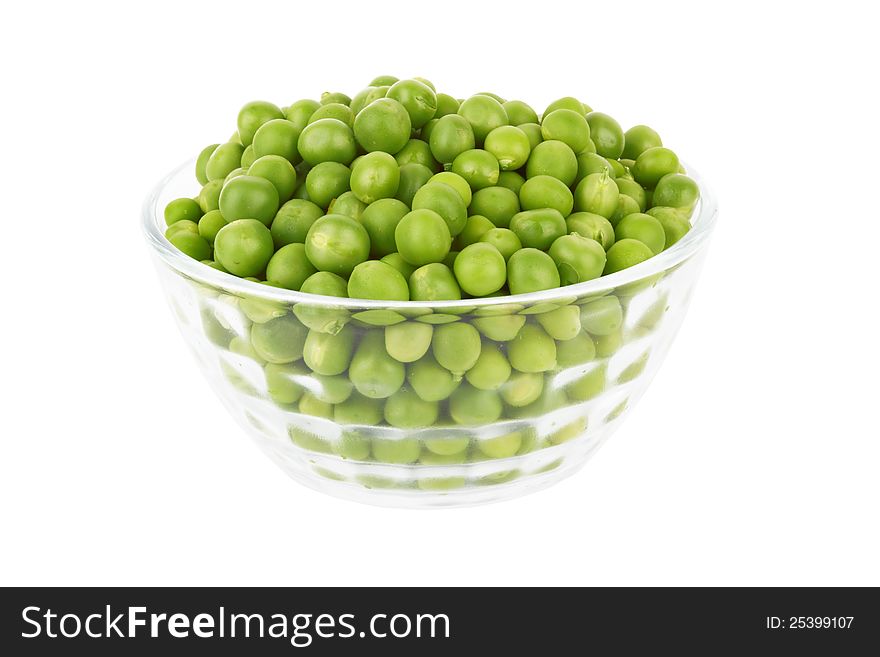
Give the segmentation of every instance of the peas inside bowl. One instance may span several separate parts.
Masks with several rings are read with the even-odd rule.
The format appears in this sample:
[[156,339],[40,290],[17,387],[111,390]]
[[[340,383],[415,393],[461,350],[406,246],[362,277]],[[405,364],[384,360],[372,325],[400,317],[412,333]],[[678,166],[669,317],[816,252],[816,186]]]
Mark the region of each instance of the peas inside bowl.
[[715,203],[704,183],[645,125],[623,131],[615,120],[568,96],[551,103],[540,116],[525,102],[483,93],[461,100],[436,91],[426,79],[397,80],[384,75],[353,96],[332,93],[283,108],[261,101],[247,104],[238,115],[236,132],[228,142],[212,146],[165,178],[146,201],[143,225],[172,310],[201,367],[230,412],[276,462],[301,484],[367,503],[419,507],[464,505],[500,500],[547,486],[579,468],[626,416],[648,385],[683,319],[716,216]]

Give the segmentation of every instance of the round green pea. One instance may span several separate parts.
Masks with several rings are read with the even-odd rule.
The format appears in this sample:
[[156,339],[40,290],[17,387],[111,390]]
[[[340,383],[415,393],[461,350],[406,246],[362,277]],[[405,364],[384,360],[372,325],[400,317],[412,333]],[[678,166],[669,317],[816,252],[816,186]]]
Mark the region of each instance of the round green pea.
[[469,217],[463,230],[455,238],[453,242],[453,248],[459,251],[469,245],[478,242],[483,235],[491,229],[495,228],[495,224],[486,217],[481,215],[476,214]]
[[619,193],[617,184],[607,173],[603,172],[589,175],[579,182],[574,192],[574,202],[573,209],[577,212],[590,212],[607,218],[612,216],[618,205]]
[[[512,217],[521,210],[520,199],[514,192],[507,188],[499,186],[492,186],[477,190],[473,195],[469,210],[473,213],[484,216],[490,220],[496,227],[507,227]],[[570,192],[566,187],[566,192],[571,196]]]
[[400,180],[395,198],[403,203],[409,208],[417,191],[432,178],[434,172],[429,168],[421,164],[415,163],[409,163],[399,167]]
[[558,109],[568,109],[586,116],[587,112],[584,103],[573,97],[561,97],[549,104],[545,110],[543,115],[546,116]]
[[527,162],[531,149],[531,145],[527,135],[520,129],[512,125],[496,127],[486,136],[484,149],[496,158],[501,170],[512,170],[519,169]]
[[221,144],[212,144],[205,147],[198,155],[195,168],[196,178],[200,185],[205,185],[209,180],[206,171],[206,167],[207,163],[214,151]]
[[501,104],[507,114],[508,118],[510,124],[516,126],[525,123],[538,123],[538,117],[534,109],[525,102],[518,100],[509,100]]
[[415,301],[455,300],[461,299],[461,291],[455,277],[447,265],[436,262],[418,268],[409,276],[409,287],[411,299]]
[[616,296],[610,295],[589,302],[580,306],[580,319],[582,328],[593,336],[604,336],[612,334],[619,330],[623,323],[623,310],[619,300]]
[[410,139],[401,150],[394,154],[394,158],[399,166],[411,163],[417,163],[425,166],[434,171],[439,168],[439,164],[435,159],[427,142],[420,139]]
[[426,354],[430,348],[433,334],[433,326],[425,323],[409,321],[386,327],[384,333],[386,350],[391,357],[403,363],[409,363],[416,362]]
[[439,182],[448,185],[458,192],[466,206],[470,206],[472,201],[472,191],[467,181],[459,175],[451,171],[444,171],[434,174],[431,178],[429,182]]
[[559,271],[561,285],[566,286],[594,279],[602,275],[606,262],[606,252],[600,243],[592,239],[576,233],[572,233],[557,238],[550,247],[548,253],[556,264]]
[[649,127],[644,125],[638,125],[631,128],[624,133],[624,146],[621,157],[632,160],[636,160],[642,152],[650,148],[662,146],[662,141],[658,133]]
[[459,101],[447,94],[443,93],[436,93],[437,103],[437,109],[434,117],[438,119],[444,116],[457,113],[459,106]]
[[427,353],[421,358],[409,366],[407,373],[407,383],[420,398],[426,401],[441,401],[448,398],[458,387],[462,380],[462,376],[454,374],[439,364],[431,354]]
[[508,284],[511,294],[522,294],[559,287],[560,283],[559,273],[554,261],[547,253],[535,248],[523,248],[512,255],[507,261]]
[[[423,208],[411,211],[400,220],[395,229],[395,243],[397,247],[397,252],[411,265],[419,266],[434,262],[441,262],[449,252],[451,244],[451,236],[447,223],[441,215],[432,210]],[[447,187],[457,201],[462,202],[455,191]]]
[[482,144],[489,133],[495,128],[509,124],[508,116],[503,106],[494,98],[484,95],[474,95],[461,103],[458,109],[458,114],[466,119],[472,127],[477,145]]
[[430,402],[422,400],[415,392],[407,389],[401,389],[388,398],[384,410],[384,416],[389,425],[400,428],[419,428],[431,426],[435,423],[439,414],[439,406],[437,402]]
[[623,131],[618,122],[609,115],[599,112],[590,112],[586,117],[590,130],[590,137],[596,148],[596,153],[604,157],[614,159],[620,158],[624,150],[625,138]]
[[410,297],[407,282],[400,273],[392,266],[377,260],[370,260],[359,264],[353,269],[348,282],[348,294],[349,298],[401,301],[408,301]]
[[388,439],[380,438],[374,438],[372,442],[372,452],[375,460],[381,463],[397,464],[401,465],[406,464],[413,463],[418,460],[421,451],[421,447],[419,441],[413,438]]
[[578,212],[570,215],[566,218],[567,229],[569,233],[576,233],[584,237],[598,242],[606,252],[615,241],[615,237],[614,228],[609,220],[597,214],[586,212]]
[[167,227],[179,221],[188,220],[197,223],[204,213],[202,211],[197,201],[191,198],[177,198],[168,203],[164,210],[164,216]]
[[658,146],[649,148],[641,153],[636,160],[631,172],[636,182],[648,189],[653,189],[664,175],[678,173],[680,165],[677,155],[667,148]]
[[612,226],[616,226],[619,221],[625,216],[642,211],[637,201],[630,196],[623,194],[619,194],[617,207],[613,213],[608,219]]
[[416,267],[407,262],[399,253],[393,252],[381,258],[381,261],[386,263],[398,270],[407,280],[415,270]]
[[484,425],[497,421],[501,416],[503,409],[503,404],[497,391],[491,390],[481,390],[464,382],[450,397],[449,406],[449,412],[454,421],[461,425]]
[[360,394],[372,399],[381,399],[388,398],[400,389],[405,377],[405,370],[404,365],[390,356],[385,349],[384,342],[384,332],[373,330],[365,334],[355,352],[349,367],[349,377]]
[[211,258],[211,246],[209,242],[197,232],[183,231],[178,231],[170,236],[169,241],[182,252],[191,257],[200,261]]
[[525,316],[521,315],[498,315],[496,316],[481,317],[474,319],[474,326],[485,336],[491,340],[502,342],[506,342],[512,340],[519,332],[526,320]]
[[196,199],[203,213],[219,209],[219,198],[223,185],[223,180],[212,180],[203,186]]
[[543,116],[541,124],[542,136],[545,141],[558,140],[568,145],[574,153],[578,153],[585,149],[591,137],[589,124],[583,114],[569,109],[557,109]]
[[629,196],[635,200],[639,208],[639,212],[644,212],[647,206],[647,195],[645,190],[636,182],[628,178],[621,177],[614,179],[620,193]]
[[507,348],[508,357],[513,368],[521,372],[534,373],[548,371],[556,368],[556,344],[552,337],[540,326],[536,324],[526,323],[514,339],[508,343]]
[[201,217],[198,222],[198,231],[201,236],[213,245],[216,236],[220,229],[228,223],[219,210],[212,210]]
[[540,124],[536,123],[525,123],[516,125],[529,139],[531,153],[533,154],[536,148],[543,140]]
[[207,161],[205,167],[205,174],[210,182],[225,179],[227,175],[235,169],[241,167],[241,161],[244,148],[241,144],[233,142],[227,142],[214,149]]
[[397,82],[399,78],[389,75],[380,75],[373,79],[369,84],[371,86],[389,86]]
[[321,106],[317,101],[310,99],[303,99],[295,102],[289,106],[284,110],[284,117],[293,124],[301,131],[308,123],[308,121],[316,110]]
[[565,234],[567,230],[566,222],[563,216],[557,209],[545,208],[526,210],[518,213],[510,220],[510,230],[514,232],[524,247],[545,250],[549,248],[557,238]]
[[656,206],[660,206],[689,209],[693,208],[699,198],[699,188],[694,180],[683,174],[674,173],[663,176],[657,183],[651,202]]
[[491,343],[483,343],[480,355],[473,367],[467,371],[465,377],[468,383],[479,390],[497,390],[507,381],[511,374],[511,367],[507,359],[498,347]]
[[459,175],[467,181],[472,190],[477,190],[497,184],[500,170],[498,160],[489,152],[479,149],[472,149],[460,153],[454,160],[452,164],[452,171]]
[[437,161],[444,164],[451,164],[458,155],[475,147],[475,139],[473,130],[469,122],[463,117],[456,114],[449,114],[440,118],[431,130],[429,142],[431,152]]
[[332,272],[342,276],[348,276],[356,266],[369,258],[370,246],[369,237],[364,227],[354,219],[343,215],[329,214],[314,222],[308,232],[305,241],[306,253],[309,259],[318,270]]
[[527,406],[540,398],[544,388],[544,377],[542,373],[514,371],[500,391],[503,399],[509,406],[516,408],[521,408]]
[[276,251],[270,260],[266,268],[266,278],[271,284],[291,290],[299,290],[307,278],[316,272],[315,269],[306,257],[304,244],[294,243],[287,245]]
[[385,97],[390,86],[390,85],[371,85],[366,87],[357,93],[353,98],[349,108],[354,116],[358,114],[360,110],[367,106],[376,99]]
[[252,146],[255,159],[268,155],[276,155],[284,158],[293,163],[299,162],[300,156],[297,147],[301,132],[294,124],[282,117],[265,122],[255,133]]
[[351,171],[351,189],[360,201],[368,204],[380,199],[392,198],[396,195],[400,180],[400,172],[398,164],[393,156],[385,152],[377,151],[362,156],[355,162]]
[[[412,207],[413,211],[420,210],[429,210],[439,215],[447,226],[448,233],[452,236],[459,234],[463,229],[467,220],[467,208],[459,193],[447,184],[440,182],[430,182],[420,187],[413,198]],[[425,263],[416,263],[412,264],[427,264]],[[403,252],[399,247],[398,251]]]
[[456,375],[462,375],[474,365],[479,357],[481,349],[481,340],[478,331],[471,325],[461,322],[435,326],[432,342],[432,352],[434,357],[440,365]]
[[252,326],[250,338],[252,346],[258,355],[267,362],[279,364],[294,362],[302,357],[308,331],[296,318],[290,315],[286,315],[269,320],[261,324],[256,324]]
[[319,106],[309,118],[307,124],[312,123],[323,118],[333,118],[341,121],[349,126],[353,126],[354,114],[352,109],[347,105],[340,103],[330,103]]
[[304,391],[303,387],[297,382],[297,378],[305,378],[306,372],[300,367],[296,365],[285,364],[267,363],[264,367],[267,391],[272,400],[279,404],[293,404],[300,399]]
[[399,200],[391,198],[381,198],[370,203],[363,211],[360,217],[360,222],[364,227],[369,235],[371,247],[370,256],[377,259],[396,251],[395,230],[401,219],[409,212],[409,208]]
[[677,209],[661,206],[655,206],[646,212],[659,221],[664,230],[665,236],[665,247],[669,248],[683,237],[690,230],[691,226],[689,219]]
[[284,115],[280,109],[275,105],[266,101],[252,101],[243,106],[239,112],[237,120],[237,126],[239,138],[243,146],[247,146],[251,144],[257,131],[262,125],[271,120],[282,119]]
[[507,270],[504,256],[492,244],[482,241],[465,247],[456,258],[454,264],[455,277],[463,290],[473,296],[483,296],[496,292],[504,286],[507,278]]
[[574,151],[564,142],[556,140],[542,142],[533,148],[526,166],[526,177],[530,178],[540,175],[547,175],[557,178],[567,186],[572,185],[577,177],[578,163]]
[[396,100],[403,106],[409,115],[412,128],[417,129],[421,127],[436,114],[437,102],[435,91],[427,85],[417,80],[411,79],[409,80],[401,80],[391,85],[387,92],[386,97]]
[[291,199],[281,206],[271,224],[271,233],[276,250],[289,243],[304,243],[309,229],[315,221],[324,215],[322,209],[311,201],[296,199]]
[[279,202],[284,203],[292,197],[297,185],[297,175],[294,166],[286,159],[277,155],[266,155],[255,160],[247,170],[246,175],[266,179],[275,187],[279,198]]
[[345,165],[339,162],[327,161],[315,165],[308,173],[305,183],[309,198],[314,203],[322,208],[327,208],[334,199],[349,190],[350,184],[351,170]]
[[[333,419],[340,424],[375,426],[381,423],[383,418],[383,408],[382,404],[355,392],[342,403],[335,405],[333,412]],[[383,460],[376,456],[377,460]]]
[[279,208],[279,200],[278,193],[274,185],[264,178],[253,176],[244,175],[234,178],[224,185],[219,197],[219,209],[226,220],[230,222],[240,219],[256,219],[268,226],[274,218]]
[[493,228],[481,236],[479,241],[490,244],[498,250],[506,261],[516,252],[522,248],[522,243],[515,233],[509,229],[505,228]]
[[315,373],[326,376],[335,376],[343,373],[349,367],[354,350],[355,338],[355,332],[348,326],[343,326],[336,334],[313,329],[308,332],[303,348],[303,359],[306,365]]
[[350,127],[338,119],[326,118],[307,125],[300,134],[297,146],[300,154],[305,161],[314,166],[323,162],[336,162],[348,165],[356,156],[356,145],[354,136]]
[[410,138],[412,126],[409,114],[402,104],[392,98],[385,97],[375,100],[360,111],[355,118],[353,128],[355,137],[362,148],[368,152],[381,151],[392,154],[396,153],[404,147]]
[[634,239],[640,241],[649,247],[654,255],[660,253],[665,247],[665,233],[663,227],[657,219],[651,215],[640,213],[635,213],[622,218],[615,228],[615,235],[617,240],[627,239]]
[[326,91],[321,94],[320,103],[322,105],[333,103],[341,103],[346,105],[350,105],[351,99],[349,96],[341,92],[326,92]]
[[596,356],[596,352],[595,343],[588,333],[582,331],[570,339],[563,341],[557,342],[557,367],[562,370],[582,365],[593,360]]
[[216,235],[214,243],[215,253],[215,258],[228,272],[241,277],[257,276],[264,271],[274,252],[274,246],[271,233],[264,223],[256,219],[240,219],[231,222],[221,228]]
[[350,191],[346,191],[331,201],[328,207],[327,214],[339,214],[347,216],[360,221],[363,212],[368,206],[356,197],[354,193]]
[[498,186],[506,187],[518,195],[522,186],[525,182],[525,178],[520,173],[513,171],[501,171],[499,174]]
[[575,182],[578,182],[588,175],[594,173],[600,173],[608,171],[609,176],[613,174],[612,168],[607,159],[595,153],[589,152],[582,152],[577,155],[578,170]]
[[548,208],[554,209],[564,217],[571,213],[574,201],[571,190],[560,179],[547,175],[537,175],[526,180],[519,192],[519,202],[523,210],[532,210]]
[[638,264],[648,259],[654,255],[650,248],[640,241],[632,239],[621,239],[616,242],[608,251],[606,255],[607,259],[604,275],[614,273]]

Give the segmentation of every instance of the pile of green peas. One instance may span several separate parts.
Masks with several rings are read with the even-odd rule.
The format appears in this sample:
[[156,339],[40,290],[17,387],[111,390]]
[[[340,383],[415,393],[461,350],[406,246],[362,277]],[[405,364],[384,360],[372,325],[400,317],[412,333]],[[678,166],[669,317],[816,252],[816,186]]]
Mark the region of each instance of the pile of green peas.
[[[280,107],[265,101],[248,102],[238,113],[237,130],[226,143],[209,145],[198,155],[195,174],[202,187],[196,198],[176,198],[165,207],[166,238],[183,253],[221,271],[267,285],[319,295],[395,302],[462,300],[530,293],[583,282],[636,265],[672,246],[687,233],[700,190],[655,131],[641,124],[624,131],[614,119],[569,96],[553,101],[540,115],[525,102],[482,92],[462,100],[437,91],[430,81],[380,76],[352,97],[338,92]],[[604,389],[604,369],[598,366],[562,390],[547,384],[554,372],[609,356],[620,345],[623,311],[619,298],[611,295],[580,304],[559,307],[539,314],[488,314],[463,321],[419,318],[361,313],[360,323],[330,308],[297,304],[292,311],[256,300],[241,299],[241,309],[251,325],[247,336],[231,335],[221,326],[205,326],[218,343],[263,365],[269,397],[281,406],[344,424],[387,425],[405,429],[433,426],[443,417],[458,425],[483,425],[589,399]],[[396,463],[461,461],[450,440],[421,445],[397,439],[366,446],[355,436],[332,448],[347,457]],[[480,448],[484,459],[512,455],[524,448],[524,441],[510,438]],[[332,451],[301,432],[291,435],[316,451]]]

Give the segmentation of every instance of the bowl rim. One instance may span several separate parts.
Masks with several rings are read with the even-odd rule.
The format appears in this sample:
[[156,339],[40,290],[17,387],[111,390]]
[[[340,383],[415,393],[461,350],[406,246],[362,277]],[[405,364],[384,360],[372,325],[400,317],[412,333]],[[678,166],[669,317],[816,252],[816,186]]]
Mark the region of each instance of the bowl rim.
[[715,195],[699,173],[682,161],[688,176],[695,180],[700,190],[700,198],[694,211],[691,230],[671,247],[643,262],[621,271],[577,284],[524,294],[470,299],[433,301],[396,301],[347,298],[318,295],[280,288],[244,279],[208,266],[186,255],[171,244],[164,236],[164,208],[159,208],[159,201],[168,185],[185,171],[192,172],[196,159],[192,158],[176,167],[158,182],[144,201],[142,215],[142,225],[145,237],[156,255],[175,271],[192,280],[236,295],[261,298],[266,300],[291,304],[304,303],[311,305],[364,310],[369,309],[429,309],[433,310],[446,309],[460,313],[462,308],[472,309],[513,304],[528,305],[602,294],[621,286],[641,280],[676,266],[699,250],[708,240],[717,222],[718,208]]

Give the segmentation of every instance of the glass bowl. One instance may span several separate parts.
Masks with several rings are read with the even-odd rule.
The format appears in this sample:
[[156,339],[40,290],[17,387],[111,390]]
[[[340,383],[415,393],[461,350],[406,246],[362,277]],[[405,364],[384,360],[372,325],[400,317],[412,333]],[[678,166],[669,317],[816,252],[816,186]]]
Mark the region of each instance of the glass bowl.
[[[269,456],[297,482],[336,496],[371,504],[405,507],[451,507],[499,501],[547,487],[578,470],[624,420],[644,392],[661,363],[685,315],[717,215],[715,199],[697,173],[687,168],[702,190],[692,216],[693,229],[669,249],[637,266],[584,283],[525,295],[437,302],[387,302],[319,296],[271,287],[223,273],[185,256],[165,239],[163,209],[169,200],[198,192],[189,161],[162,180],[144,203],[143,227],[172,312],[203,373],[231,414]],[[508,353],[518,341],[539,339],[545,349],[557,348],[557,367],[544,372],[513,372],[499,389],[482,390],[436,363],[432,346],[416,362],[400,362],[388,355],[387,348],[406,361],[452,334],[472,341],[478,333],[482,348]],[[356,375],[357,387],[348,379],[348,365]]]

